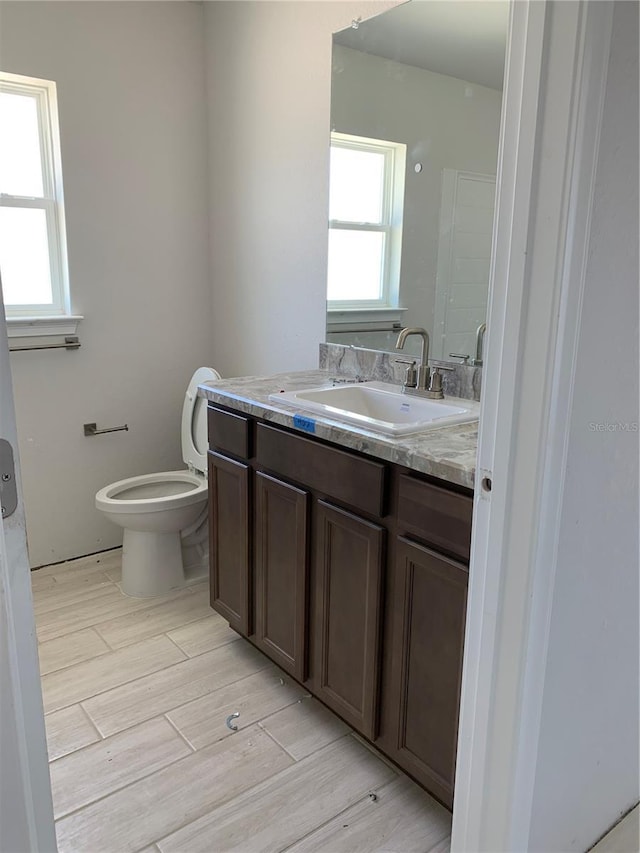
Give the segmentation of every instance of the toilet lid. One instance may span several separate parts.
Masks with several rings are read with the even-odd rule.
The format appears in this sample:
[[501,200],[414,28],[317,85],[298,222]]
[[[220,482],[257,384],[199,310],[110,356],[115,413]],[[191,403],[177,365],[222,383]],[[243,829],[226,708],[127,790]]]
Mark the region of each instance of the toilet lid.
[[184,462],[190,469],[205,473],[207,469],[207,400],[197,394],[198,385],[208,381],[213,381],[221,378],[217,371],[208,367],[201,367],[196,370],[191,379],[185,395],[182,416],[182,449]]

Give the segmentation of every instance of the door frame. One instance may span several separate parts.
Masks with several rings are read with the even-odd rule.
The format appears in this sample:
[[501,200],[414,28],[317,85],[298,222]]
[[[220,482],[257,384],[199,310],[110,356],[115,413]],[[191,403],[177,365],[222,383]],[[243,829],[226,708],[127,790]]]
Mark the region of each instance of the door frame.
[[511,7],[501,131],[487,338],[480,420],[469,591],[451,849],[455,853],[474,851],[519,851],[528,849],[545,671],[568,440],[564,426],[570,413],[595,178],[611,35],[613,3],[518,0]]
[[4,306],[0,301],[0,436],[11,444],[14,458],[14,474],[18,495],[16,510],[0,523],[0,668],[0,687],[2,706],[0,713],[0,741],[6,745],[0,756],[0,821],[4,827],[2,838],[16,850],[48,853],[57,849],[54,824],[40,676],[22,491],[12,382]]

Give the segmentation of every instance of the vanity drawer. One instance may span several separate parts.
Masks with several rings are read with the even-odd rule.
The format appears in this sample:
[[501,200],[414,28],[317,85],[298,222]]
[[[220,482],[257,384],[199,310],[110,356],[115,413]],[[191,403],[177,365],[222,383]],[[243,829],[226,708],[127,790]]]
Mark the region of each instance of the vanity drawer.
[[468,563],[470,555],[472,512],[473,502],[472,498],[431,484],[406,475],[401,475],[399,479],[398,512],[398,532],[409,534],[462,559]]
[[228,412],[211,405],[208,405],[208,438],[210,447],[226,452],[234,456],[244,459],[249,459],[251,455],[250,450],[250,418]]
[[385,468],[383,464],[363,459],[352,454],[283,431],[263,424],[258,424],[256,455],[259,465],[286,478],[303,484],[309,488],[349,506],[378,517],[384,515],[384,494]]

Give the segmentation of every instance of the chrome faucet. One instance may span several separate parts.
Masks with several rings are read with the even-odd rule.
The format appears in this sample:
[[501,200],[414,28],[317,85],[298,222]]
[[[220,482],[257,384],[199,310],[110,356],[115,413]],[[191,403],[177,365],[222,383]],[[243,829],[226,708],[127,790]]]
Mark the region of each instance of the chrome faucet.
[[420,391],[426,391],[429,385],[430,375],[430,371],[428,366],[429,338],[427,331],[425,329],[417,327],[403,329],[399,334],[396,343],[396,350],[403,350],[407,339],[410,335],[417,335],[421,337],[420,363],[416,372],[412,371],[412,364],[407,371],[407,379],[405,382],[405,388],[414,388]]
[[439,370],[452,368],[435,366],[432,373],[428,365],[429,347],[429,335],[425,329],[417,327],[403,329],[398,336],[395,349],[402,350],[408,337],[412,335],[417,335],[421,337],[420,363],[417,369],[415,360],[395,359],[401,363],[405,363],[409,365],[403,385],[403,391],[422,395],[430,398],[443,399],[442,376]]
[[486,322],[484,322],[477,328],[476,335],[476,355],[473,361],[473,366],[483,366],[483,357],[484,339],[487,326]]

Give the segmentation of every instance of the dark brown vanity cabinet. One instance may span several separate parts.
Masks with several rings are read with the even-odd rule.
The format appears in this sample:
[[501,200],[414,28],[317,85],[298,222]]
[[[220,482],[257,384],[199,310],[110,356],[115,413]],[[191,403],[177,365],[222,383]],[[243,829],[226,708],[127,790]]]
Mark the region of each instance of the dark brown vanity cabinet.
[[308,633],[307,616],[309,561],[309,493],[261,472],[256,472],[255,477],[255,643],[280,666],[301,682],[307,678],[307,643]]
[[388,727],[385,733],[388,753],[396,762],[448,806],[452,807],[465,625],[472,515],[471,495],[444,488],[411,475],[401,474],[397,481],[396,538],[395,555],[391,569],[390,632],[386,645],[390,660],[388,683],[383,700]]
[[[365,736],[375,738],[379,692],[381,596],[385,562],[385,528],[360,514],[380,517],[384,509],[385,465],[262,423],[256,423],[255,469],[258,495],[265,490],[262,484],[279,482],[282,498],[296,496],[299,508],[296,514],[282,502],[273,502],[271,523],[288,542],[280,547],[277,572],[286,574],[300,591],[294,607],[294,593],[289,591],[290,606],[281,605],[281,618],[306,630],[297,633],[302,653],[297,678],[307,681],[310,690]],[[256,499],[256,614],[270,607],[262,584],[265,519],[264,500]],[[268,653],[261,635],[260,623],[256,621],[255,643]],[[307,577],[309,581],[307,610],[302,609]],[[309,648],[307,672],[303,662],[307,643]],[[304,555],[309,554],[308,573]]]
[[464,566],[404,537],[399,537],[396,552],[393,636],[390,640],[394,669],[390,680],[388,701],[393,735],[392,758],[447,805],[452,807],[459,709],[468,573]]
[[424,476],[234,412],[209,405],[209,467],[211,551],[211,604],[241,633],[448,806],[452,805],[471,525],[471,492]]
[[380,644],[385,533],[382,527],[320,500],[317,507],[317,527],[315,569],[315,655],[312,683],[317,696],[372,741],[377,735],[380,663]]
[[210,605],[227,619],[233,629],[246,636],[250,631],[251,557],[249,522],[251,516],[250,493],[250,469],[248,465],[214,452],[209,452],[208,457],[210,562]]

